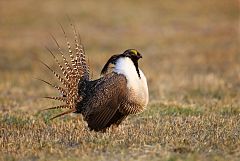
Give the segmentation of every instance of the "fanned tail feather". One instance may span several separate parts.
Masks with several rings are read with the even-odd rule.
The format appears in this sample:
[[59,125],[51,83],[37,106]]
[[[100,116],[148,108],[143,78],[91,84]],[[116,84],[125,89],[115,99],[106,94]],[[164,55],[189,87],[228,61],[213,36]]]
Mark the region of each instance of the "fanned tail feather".
[[80,80],[89,80],[89,67],[87,63],[86,62],[86,58],[84,49],[79,35],[76,30],[75,26],[71,23],[71,25],[74,35],[74,40],[75,50],[73,50],[69,41],[66,33],[62,26],[60,25],[64,36],[68,51],[68,55],[71,62],[68,61],[63,51],[58,42],[52,34],[51,36],[57,47],[57,49],[61,56],[62,57],[63,65],[59,62],[58,58],[53,53],[50,49],[46,48],[52,56],[55,62],[56,62],[62,73],[61,75],[59,74],[50,67],[45,63],[41,61],[41,63],[49,69],[57,78],[61,84],[62,86],[55,85],[47,81],[40,79],[39,80],[51,86],[56,89],[60,92],[62,96],[48,96],[43,98],[45,98],[60,101],[66,103],[63,105],[61,105],[45,109],[43,110],[62,109],[70,109],[58,115],[51,118],[51,120],[53,119],[69,113],[76,112],[76,107],[78,102],[80,102],[82,98],[79,94],[78,84]]
[[59,101],[66,102],[67,101],[66,97],[58,97],[50,96],[46,96],[42,98],[57,100]]
[[52,84],[42,79],[36,78],[39,80],[45,83],[58,90],[62,95],[66,96],[67,95],[67,91],[63,88],[59,86],[55,85]]
[[62,109],[71,108],[67,105],[58,105],[60,106],[56,106],[44,109],[42,111],[54,109]]
[[69,81],[69,77],[68,72],[60,63],[56,57],[50,49],[46,47],[49,52],[53,57],[53,58],[58,65],[66,79]]
[[68,87],[68,85],[67,81],[63,78],[51,68],[45,63],[41,61],[40,61],[43,65],[49,69],[55,76],[56,77],[57,77],[60,82],[66,87]]
[[89,79],[89,75],[90,71],[89,66],[86,62],[86,57],[84,47],[82,43],[81,42],[81,38],[79,33],[77,33],[76,28],[72,23],[70,19],[70,24],[72,28],[74,34],[74,38],[76,53],[76,59],[75,59],[77,62],[77,67],[78,71],[83,72],[83,75],[85,79]]
[[71,60],[72,68],[73,66],[72,74],[74,75],[77,71],[75,61],[75,59],[73,55],[71,46],[69,40],[68,42],[68,38],[65,31],[62,26],[63,25],[60,25],[65,38],[66,44],[67,44],[68,52]]
[[55,116],[50,119],[51,120],[52,120],[58,117],[62,116],[66,114],[72,113],[76,111],[75,109],[72,109],[68,110]]
[[61,48],[58,42],[53,35],[51,35],[53,40],[54,40],[54,41],[58,48],[58,50],[62,57],[64,63],[66,67],[67,73],[68,71],[68,76],[71,77],[72,75],[72,71],[73,71],[66,58],[64,55],[64,53]]

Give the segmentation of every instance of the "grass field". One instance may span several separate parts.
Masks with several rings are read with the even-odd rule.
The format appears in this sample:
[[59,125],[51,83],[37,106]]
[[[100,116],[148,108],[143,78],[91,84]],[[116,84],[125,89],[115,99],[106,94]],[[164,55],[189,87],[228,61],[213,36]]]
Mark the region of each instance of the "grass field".
[[[164,1],[123,0],[118,2],[108,1],[84,1],[45,0],[39,1],[29,0],[13,1],[1,0],[0,5],[0,144],[0,160],[7,160],[148,160],[161,160],[166,161],[191,160],[240,160],[240,53],[239,2],[234,0],[211,0],[195,1],[185,0],[180,2],[176,0]],[[45,48],[46,45],[54,51],[56,47],[49,34],[53,34],[59,41],[62,47],[66,47],[59,23],[63,25],[70,38],[72,34],[68,16],[76,25],[81,35],[90,63],[93,73],[93,77],[97,78],[103,65],[112,54],[120,53],[129,48],[137,48],[144,57],[140,62],[140,67],[148,78],[150,101],[146,111],[136,116],[131,116],[117,129],[110,129],[105,133],[97,133],[89,131],[79,115],[69,115],[49,122],[49,118],[61,111],[38,112],[42,109],[58,104],[40,97],[57,94],[55,90],[36,80],[36,77],[56,81],[51,73],[40,64],[38,59],[43,60],[56,70],[57,66]]]

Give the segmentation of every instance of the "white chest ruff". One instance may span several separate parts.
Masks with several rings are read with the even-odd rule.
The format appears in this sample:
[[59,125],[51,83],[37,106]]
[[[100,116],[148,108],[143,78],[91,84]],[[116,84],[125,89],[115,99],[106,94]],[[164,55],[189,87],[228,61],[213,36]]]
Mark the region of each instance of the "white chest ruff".
[[147,82],[146,78],[142,71],[139,68],[140,77],[140,79],[138,75],[135,67],[131,59],[127,57],[122,57],[124,58],[119,58],[116,63],[116,65],[114,69],[114,72],[125,75],[125,76],[127,80],[127,86],[129,90],[130,98],[131,100],[144,106],[146,106],[148,102],[149,98]]

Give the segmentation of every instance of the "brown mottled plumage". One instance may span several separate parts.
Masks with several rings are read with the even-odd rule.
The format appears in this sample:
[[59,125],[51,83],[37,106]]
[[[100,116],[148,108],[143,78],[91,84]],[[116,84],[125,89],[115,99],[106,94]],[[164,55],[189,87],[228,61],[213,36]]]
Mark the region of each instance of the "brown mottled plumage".
[[88,124],[89,128],[96,131],[100,131],[104,130],[112,125],[118,125],[130,114],[135,114],[143,111],[148,102],[148,92],[146,79],[143,73],[138,67],[138,60],[142,57],[136,50],[132,49],[127,50],[122,54],[112,56],[105,65],[102,70],[100,79],[90,80],[89,73],[89,67],[86,61],[84,49],[80,41],[79,36],[76,31],[75,27],[71,23],[74,33],[75,52],[74,53],[69,42],[66,33],[61,26],[65,38],[68,49],[69,57],[71,59],[71,63],[69,63],[63,51],[54,37],[53,38],[58,48],[58,50],[61,55],[64,65],[62,65],[52,51],[48,49],[61,71],[63,76],[57,73],[46,64],[42,62],[57,78],[61,82],[62,86],[55,85],[44,80],[41,80],[59,91],[62,96],[46,97],[47,98],[57,100],[65,103],[66,104],[48,108],[49,109],[67,108],[70,109],[52,118],[53,119],[68,113],[79,113],[83,115],[84,119]]

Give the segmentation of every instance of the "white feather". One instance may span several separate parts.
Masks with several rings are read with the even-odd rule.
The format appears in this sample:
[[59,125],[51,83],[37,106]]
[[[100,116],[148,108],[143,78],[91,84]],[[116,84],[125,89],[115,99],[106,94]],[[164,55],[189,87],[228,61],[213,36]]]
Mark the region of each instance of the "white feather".
[[128,57],[122,57],[117,60],[116,63],[115,67],[113,71],[119,74],[124,74],[127,80],[127,85],[129,89],[134,91],[134,92],[137,96],[145,105],[147,105],[149,97],[148,93],[148,89],[147,82],[146,78],[143,72],[139,69],[140,77],[140,79],[138,75],[134,64],[132,60]]

